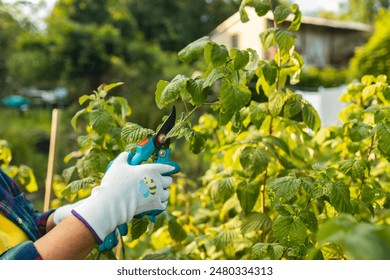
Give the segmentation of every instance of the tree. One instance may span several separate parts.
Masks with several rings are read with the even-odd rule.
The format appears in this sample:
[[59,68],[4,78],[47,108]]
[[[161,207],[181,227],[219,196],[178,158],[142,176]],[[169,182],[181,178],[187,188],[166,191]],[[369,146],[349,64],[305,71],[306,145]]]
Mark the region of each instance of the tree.
[[341,6],[342,10],[338,17],[339,19],[348,20],[366,23],[370,24],[374,23],[379,10],[382,9],[388,9],[390,5],[390,0],[349,0],[347,5]]
[[375,23],[375,30],[372,36],[366,44],[358,48],[354,56],[351,61],[351,73],[353,77],[360,77],[367,74],[375,75],[384,74],[390,77],[390,52],[388,48],[390,41],[390,11],[381,11],[379,17]]

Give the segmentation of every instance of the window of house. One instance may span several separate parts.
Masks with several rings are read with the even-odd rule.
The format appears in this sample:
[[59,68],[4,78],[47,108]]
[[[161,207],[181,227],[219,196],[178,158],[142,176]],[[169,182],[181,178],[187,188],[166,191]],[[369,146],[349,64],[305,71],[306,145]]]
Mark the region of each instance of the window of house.
[[239,38],[237,34],[234,35],[233,34],[231,38],[232,42],[232,46],[233,48],[237,48],[239,47],[238,44],[238,40]]

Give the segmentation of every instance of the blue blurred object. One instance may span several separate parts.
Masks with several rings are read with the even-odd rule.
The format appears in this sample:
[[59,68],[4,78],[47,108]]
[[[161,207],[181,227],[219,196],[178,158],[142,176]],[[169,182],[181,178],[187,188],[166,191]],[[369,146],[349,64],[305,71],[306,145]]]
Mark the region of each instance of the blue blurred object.
[[26,98],[22,96],[16,95],[11,95],[1,99],[1,101],[2,105],[10,107],[19,108],[27,106],[30,104],[30,101]]

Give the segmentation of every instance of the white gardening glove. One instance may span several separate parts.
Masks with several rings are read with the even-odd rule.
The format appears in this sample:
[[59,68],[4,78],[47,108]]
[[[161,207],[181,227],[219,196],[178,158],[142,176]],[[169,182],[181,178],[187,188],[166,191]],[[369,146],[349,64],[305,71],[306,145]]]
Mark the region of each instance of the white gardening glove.
[[57,225],[63,220],[70,215],[71,215],[71,210],[81,204],[85,199],[83,199],[71,204],[67,204],[59,207],[54,211],[53,216],[53,220],[55,224],[56,225]]
[[101,181],[101,185],[93,189],[91,196],[84,200],[82,204],[75,206],[71,212],[89,228],[94,235],[96,240],[100,244],[106,236],[115,230],[117,226],[131,221],[134,216],[140,216],[152,212],[160,212],[165,210],[167,206],[169,195],[168,187],[172,184],[172,177],[160,175],[171,171],[175,168],[166,164],[160,164],[154,163],[132,166],[127,163],[128,152],[123,152],[114,160]]

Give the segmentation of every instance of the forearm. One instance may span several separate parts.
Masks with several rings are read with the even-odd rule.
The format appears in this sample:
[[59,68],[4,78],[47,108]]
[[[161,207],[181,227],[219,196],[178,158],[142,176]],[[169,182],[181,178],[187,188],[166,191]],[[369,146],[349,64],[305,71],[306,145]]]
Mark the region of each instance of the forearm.
[[60,260],[83,259],[93,250],[97,243],[91,232],[82,222],[72,215],[70,215],[59,224],[53,228],[45,235],[34,243],[39,253],[44,260]]

